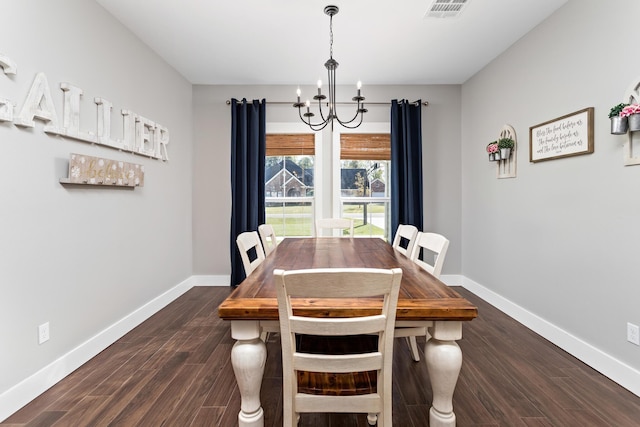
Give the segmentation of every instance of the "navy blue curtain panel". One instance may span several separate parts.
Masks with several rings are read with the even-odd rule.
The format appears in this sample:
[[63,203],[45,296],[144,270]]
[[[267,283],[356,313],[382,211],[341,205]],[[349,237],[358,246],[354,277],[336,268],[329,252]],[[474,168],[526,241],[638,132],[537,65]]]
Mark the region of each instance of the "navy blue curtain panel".
[[265,218],[265,161],[266,139],[266,100],[254,100],[249,103],[245,98],[241,102],[232,98],[231,103],[231,176],[232,200],[230,243],[231,265],[231,286],[236,287],[246,277],[239,252],[236,243],[236,239],[239,234],[246,231],[255,231]]
[[408,224],[416,226],[418,230],[423,231],[422,150],[421,107],[421,101],[413,102],[392,100],[391,105],[391,218],[392,241],[399,224]]

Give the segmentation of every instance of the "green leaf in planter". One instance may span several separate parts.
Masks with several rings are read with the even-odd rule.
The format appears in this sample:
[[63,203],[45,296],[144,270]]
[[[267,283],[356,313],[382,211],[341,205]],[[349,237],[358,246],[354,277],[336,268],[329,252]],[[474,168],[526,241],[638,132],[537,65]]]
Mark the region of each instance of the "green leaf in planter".
[[611,118],[618,116],[619,116],[620,113],[624,108],[630,104],[622,103],[621,103],[612,107],[609,113],[608,117]]
[[498,140],[498,147],[502,149],[503,148],[513,148],[515,144],[515,142],[510,138],[502,138]]

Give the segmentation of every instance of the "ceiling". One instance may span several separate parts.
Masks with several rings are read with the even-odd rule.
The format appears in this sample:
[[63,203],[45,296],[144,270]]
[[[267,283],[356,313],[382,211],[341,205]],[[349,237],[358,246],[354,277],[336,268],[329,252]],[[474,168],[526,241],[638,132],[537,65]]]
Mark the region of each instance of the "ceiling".
[[564,4],[568,0],[468,0],[459,16],[452,18],[424,18],[435,0],[116,0],[95,0],[193,84],[314,84],[319,78],[326,82],[326,70],[323,65],[329,57],[329,17],[324,14],[324,7],[332,3],[341,9],[333,19],[333,58],[339,62],[337,84],[352,84],[361,79],[364,88],[368,84],[461,84]]

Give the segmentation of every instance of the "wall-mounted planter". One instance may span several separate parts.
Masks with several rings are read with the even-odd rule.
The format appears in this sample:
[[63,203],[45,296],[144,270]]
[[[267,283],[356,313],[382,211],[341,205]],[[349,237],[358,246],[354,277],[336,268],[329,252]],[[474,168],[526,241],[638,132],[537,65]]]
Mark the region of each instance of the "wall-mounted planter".
[[610,118],[611,124],[611,134],[617,135],[626,134],[628,130],[628,117],[623,117],[618,116]]
[[640,131],[640,114],[633,114],[629,116],[628,117],[628,130],[632,132],[636,131]]
[[498,141],[509,139],[513,142],[513,147],[503,147],[499,149],[500,156],[500,160],[497,161],[497,178],[501,179],[504,178],[516,178],[517,152],[517,140],[515,131],[513,127],[505,124],[502,128],[499,135]]
[[[640,153],[640,126],[640,114],[632,114],[628,116],[628,126],[627,139],[624,145],[624,166],[640,165],[640,157],[634,153]],[[640,78],[637,78],[629,87],[625,93],[623,101],[627,104],[640,104]],[[636,146],[634,151],[634,145]]]

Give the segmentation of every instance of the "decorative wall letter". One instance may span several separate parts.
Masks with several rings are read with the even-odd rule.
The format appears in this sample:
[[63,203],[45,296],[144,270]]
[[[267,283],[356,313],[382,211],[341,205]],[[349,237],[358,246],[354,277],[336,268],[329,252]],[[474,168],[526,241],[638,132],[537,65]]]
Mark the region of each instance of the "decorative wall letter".
[[63,112],[63,135],[72,138],[93,143],[97,142],[97,138],[95,134],[80,131],[80,98],[83,93],[82,89],[76,87],[64,82],[59,84],[64,93]]
[[60,133],[58,126],[58,120],[52,99],[47,79],[44,73],[40,72],[36,76],[30,90],[26,100],[18,116],[14,122],[16,126],[34,127],[34,117],[49,123],[45,128],[45,132]]
[[112,103],[102,98],[94,98],[94,101],[97,106],[97,133],[98,143],[120,149],[124,149],[124,144],[122,140],[116,139],[111,139],[111,121]]
[[135,146],[138,152],[141,154],[152,156],[156,156],[153,133],[156,126],[154,122],[141,116],[137,116],[136,119],[135,129],[136,133]]
[[169,142],[169,132],[167,128],[159,125],[158,124],[155,133],[157,150],[156,153],[163,161],[168,161],[169,159],[168,155],[167,146]]

